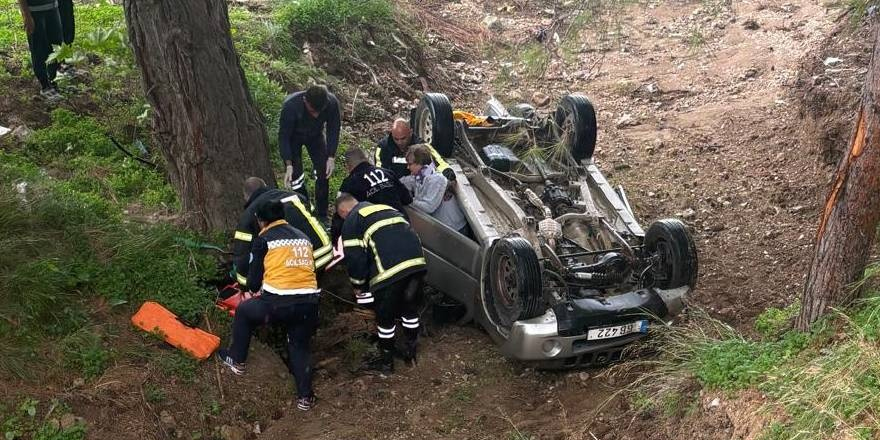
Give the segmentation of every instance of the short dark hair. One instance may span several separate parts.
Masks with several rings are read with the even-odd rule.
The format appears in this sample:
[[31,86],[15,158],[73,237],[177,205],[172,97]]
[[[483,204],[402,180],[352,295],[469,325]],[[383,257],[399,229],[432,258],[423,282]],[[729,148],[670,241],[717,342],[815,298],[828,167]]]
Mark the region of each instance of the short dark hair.
[[421,165],[427,165],[432,164],[433,160],[429,147],[425,144],[417,144],[410,147],[407,152],[406,156],[407,160],[411,160],[415,163]]
[[305,98],[314,109],[319,112],[325,109],[329,100],[329,92],[325,85],[312,85],[305,91]]
[[256,208],[255,214],[258,219],[264,222],[273,222],[284,218],[284,211],[282,203],[279,199],[270,199],[261,202]]
[[357,147],[349,147],[344,153],[345,162],[348,166],[353,167],[363,162],[367,162],[368,158],[365,152],[361,148]]
[[243,190],[246,196],[250,197],[253,193],[259,189],[263,188],[267,186],[265,182],[262,178],[256,177],[248,177],[245,181]]

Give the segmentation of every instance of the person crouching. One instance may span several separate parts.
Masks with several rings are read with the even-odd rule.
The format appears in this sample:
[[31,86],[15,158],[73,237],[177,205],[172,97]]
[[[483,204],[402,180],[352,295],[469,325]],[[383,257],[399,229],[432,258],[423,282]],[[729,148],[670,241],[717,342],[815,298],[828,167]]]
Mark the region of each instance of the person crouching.
[[259,291],[261,295],[244,302],[238,306],[232,325],[232,343],[228,350],[220,349],[217,356],[234,374],[243,375],[251,337],[254,330],[265,324],[280,324],[286,326],[289,348],[289,368],[294,376],[297,392],[297,408],[304,411],[310,410],[316,401],[312,387],[312,371],[310,355],[310,341],[318,323],[318,306],[320,290],[317,285],[312,244],[304,233],[289,225],[284,219],[284,210],[281,201],[273,199],[261,202],[256,208],[255,215],[260,227],[260,233],[253,242],[246,286],[253,292]]

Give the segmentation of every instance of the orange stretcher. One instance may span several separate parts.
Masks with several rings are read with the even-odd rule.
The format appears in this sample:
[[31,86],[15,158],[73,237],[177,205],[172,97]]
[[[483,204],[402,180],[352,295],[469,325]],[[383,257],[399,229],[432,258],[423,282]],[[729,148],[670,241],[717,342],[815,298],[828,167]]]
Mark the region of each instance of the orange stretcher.
[[180,321],[177,316],[158,303],[147,301],[141,307],[136,314],[132,316],[131,321],[137,327],[145,331],[159,335],[169,344],[188,353],[200,361],[209,357],[220,346],[220,338],[200,329],[187,326]]

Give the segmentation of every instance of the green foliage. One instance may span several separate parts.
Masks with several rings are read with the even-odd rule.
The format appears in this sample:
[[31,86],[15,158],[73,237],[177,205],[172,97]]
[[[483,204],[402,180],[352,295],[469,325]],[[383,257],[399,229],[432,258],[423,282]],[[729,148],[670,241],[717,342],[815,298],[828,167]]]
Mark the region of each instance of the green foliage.
[[75,369],[81,373],[84,378],[89,379],[97,377],[101,375],[107,367],[111,358],[111,352],[105,347],[101,335],[93,330],[88,328],[83,328],[69,335],[62,340],[61,345],[64,351],[64,364],[69,368]]
[[92,117],[78,115],[69,110],[60,108],[51,113],[52,122],[49,126],[34,132],[27,142],[26,146],[28,155],[39,162],[46,163],[58,157],[78,155],[85,153],[90,153],[101,156],[109,156],[115,153],[115,148],[106,135],[106,129]]
[[164,354],[158,358],[158,363],[160,368],[164,374],[180,378],[185,382],[190,383],[194,381],[198,370],[198,362],[193,358],[180,351],[174,351]]
[[278,10],[278,17],[280,21],[302,36],[319,37],[323,39],[339,38],[347,32],[353,31],[365,26],[378,27],[392,18],[392,7],[390,2],[386,0],[300,0],[288,2]]
[[155,404],[165,401],[166,397],[165,391],[157,385],[151,383],[147,383],[144,387],[144,390],[143,390],[145,398],[148,402]]
[[792,319],[796,317],[800,311],[800,302],[798,301],[782,309],[773,307],[767,309],[756,318],[755,325],[755,329],[763,338],[775,338],[791,327]]
[[[79,422],[67,427],[62,428],[58,421],[60,416],[67,411],[64,406],[54,400],[44,416],[39,415],[40,402],[33,398],[28,397],[23,399],[15,410],[9,411],[2,405],[0,405],[0,432],[5,440],[21,440],[25,439],[40,440],[82,440],[86,438],[86,430],[84,425]],[[50,414],[55,419],[47,419]]]

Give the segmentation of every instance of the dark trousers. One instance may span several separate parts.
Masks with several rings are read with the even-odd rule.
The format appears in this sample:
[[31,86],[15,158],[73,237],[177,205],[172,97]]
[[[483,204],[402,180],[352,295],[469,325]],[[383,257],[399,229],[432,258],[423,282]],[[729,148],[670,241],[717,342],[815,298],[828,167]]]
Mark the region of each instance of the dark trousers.
[[34,23],[34,30],[28,37],[28,44],[31,55],[32,67],[35,75],[43,89],[51,87],[57,72],[57,63],[53,62],[47,65],[47,60],[52,50],[52,45],[60,45],[62,41],[62,27],[59,12],[57,8],[49,11],[31,12]]
[[400,318],[406,346],[414,352],[418,334],[419,322],[419,308],[423,299],[423,283],[424,273],[417,273],[395,282],[373,292],[375,300],[375,309],[380,349],[391,351],[394,347],[394,339],[396,332],[396,319]]
[[279,324],[286,327],[289,357],[289,369],[294,376],[298,397],[313,397],[310,343],[318,324],[318,309],[317,294],[311,299],[265,294],[259,297],[248,300],[240,304],[236,311],[232,326],[232,344],[229,348],[230,355],[237,363],[244,363],[247,358],[251,336],[254,330],[263,325]]
[[304,145],[311,160],[316,180],[315,185],[315,202],[314,209],[316,217],[326,220],[328,211],[329,181],[326,172],[327,153],[326,142],[323,136],[318,136],[310,139],[296,138],[291,142],[292,148],[292,155],[293,175],[291,189],[300,192],[308,198],[308,193],[303,172],[302,151]]
[[73,0],[58,0],[58,8],[61,22],[63,43],[69,45],[73,43],[75,32],[75,24],[74,17]]

